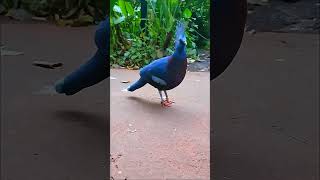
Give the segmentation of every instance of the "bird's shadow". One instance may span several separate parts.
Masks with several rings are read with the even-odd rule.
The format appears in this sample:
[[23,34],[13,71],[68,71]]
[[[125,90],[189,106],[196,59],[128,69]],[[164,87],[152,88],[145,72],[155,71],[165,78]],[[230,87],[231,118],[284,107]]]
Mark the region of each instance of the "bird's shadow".
[[104,115],[90,112],[85,112],[73,110],[59,110],[54,113],[57,118],[65,122],[77,124],[81,126],[86,127],[92,129],[94,133],[99,133],[99,135],[103,138],[110,134],[110,127],[109,118],[110,118],[106,113],[105,117]]
[[138,97],[133,96],[129,96],[128,99],[132,101],[138,102],[140,106],[144,109],[145,109],[145,111],[157,113],[179,113],[179,110],[172,105],[172,107],[162,107],[160,103],[161,102],[152,101]]

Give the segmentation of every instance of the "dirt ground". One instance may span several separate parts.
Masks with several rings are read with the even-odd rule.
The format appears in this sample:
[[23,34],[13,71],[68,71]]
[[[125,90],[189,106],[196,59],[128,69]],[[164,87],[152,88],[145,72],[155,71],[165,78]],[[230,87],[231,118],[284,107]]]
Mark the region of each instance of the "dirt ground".
[[213,176],[218,180],[224,179],[237,180],[315,180],[319,179],[319,47],[319,36],[310,34],[264,33],[259,33],[254,36],[246,34],[241,48],[233,63],[222,76],[211,82],[211,113],[213,134],[212,141],[213,155],[212,159],[213,167]]
[[[185,81],[175,90],[168,92],[176,102],[172,108],[167,109],[161,108],[158,96],[158,92],[149,88],[143,89],[145,99],[138,93],[133,93],[131,99],[127,94],[123,94],[117,86],[126,85],[116,80],[111,80],[111,122],[108,118],[108,80],[96,86],[85,90],[74,96],[69,97],[51,94],[46,88],[89,58],[94,49],[92,38],[94,27],[86,28],[60,28],[52,25],[40,24],[25,25],[21,24],[2,25],[2,44],[6,49],[23,52],[23,55],[13,56],[1,56],[1,68],[2,134],[2,179],[103,179],[106,175],[106,163],[108,156],[108,134],[111,134],[111,163],[114,156],[123,155],[117,162],[117,170],[114,178],[128,176],[134,178],[144,177],[148,179],[152,177],[157,178],[167,177],[172,178],[209,178],[209,114],[210,110],[209,91],[209,72],[188,73]],[[32,62],[39,59],[55,62],[62,62],[64,67],[51,70],[32,66]],[[119,75],[115,69],[112,74],[119,79],[134,80],[138,73],[124,71]],[[127,131],[130,122],[137,132]],[[110,133],[108,129],[109,121],[112,126]]]
[[170,108],[162,108],[160,104],[160,97],[157,90],[149,85],[133,92],[124,93],[121,90],[129,85],[120,83],[127,80],[133,81],[138,79],[139,75],[137,71],[115,70],[111,70],[111,76],[116,79],[111,80],[111,116],[110,120],[111,132],[111,153],[112,157],[111,168],[111,175],[116,179],[209,179],[210,171],[209,167],[210,159],[210,101],[209,97],[210,93],[209,73],[205,72],[198,72],[188,73],[183,83],[175,89],[168,91],[168,96],[172,98],[176,103]]
[[[1,43],[9,49],[23,52],[25,55],[15,56],[1,56],[1,152],[2,167],[1,180],[18,180],[22,179],[29,180],[71,180],[106,179],[106,164],[109,157],[107,153],[109,146],[107,146],[108,138],[108,91],[107,81],[101,83],[93,88],[89,88],[72,97],[60,96],[53,96],[46,93],[46,86],[50,85],[87,60],[95,50],[93,39],[94,27],[87,28],[61,28],[50,25],[34,25],[12,24],[1,26]],[[46,69],[32,65],[33,59],[42,59],[48,61],[65,63],[62,68],[54,69]]]

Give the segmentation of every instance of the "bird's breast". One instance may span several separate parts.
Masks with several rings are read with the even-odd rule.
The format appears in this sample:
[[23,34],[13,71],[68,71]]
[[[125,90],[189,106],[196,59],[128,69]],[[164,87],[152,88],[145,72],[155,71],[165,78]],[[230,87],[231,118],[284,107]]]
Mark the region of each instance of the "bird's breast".
[[174,88],[180,84],[183,80],[186,74],[187,66],[187,60],[185,59],[186,60],[175,63],[170,63],[168,66],[168,87],[166,88],[170,89]]

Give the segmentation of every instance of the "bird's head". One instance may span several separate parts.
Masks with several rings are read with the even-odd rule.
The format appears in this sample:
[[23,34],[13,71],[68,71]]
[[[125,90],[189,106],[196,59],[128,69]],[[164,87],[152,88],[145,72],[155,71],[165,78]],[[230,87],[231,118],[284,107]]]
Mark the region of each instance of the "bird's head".
[[185,34],[183,34],[179,39],[179,40],[181,44],[186,46],[187,44],[187,42]]

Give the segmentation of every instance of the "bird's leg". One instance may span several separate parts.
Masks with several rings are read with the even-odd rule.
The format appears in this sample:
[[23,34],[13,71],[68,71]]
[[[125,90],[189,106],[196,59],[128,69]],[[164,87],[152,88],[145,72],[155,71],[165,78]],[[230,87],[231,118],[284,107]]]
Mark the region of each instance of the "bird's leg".
[[170,101],[169,99],[166,91],[164,91],[166,98],[166,102],[170,104],[173,104],[174,102],[175,101]]
[[160,95],[161,101],[161,105],[165,107],[170,107],[171,104],[167,102],[167,101],[163,99],[162,92],[159,90],[158,90]]

